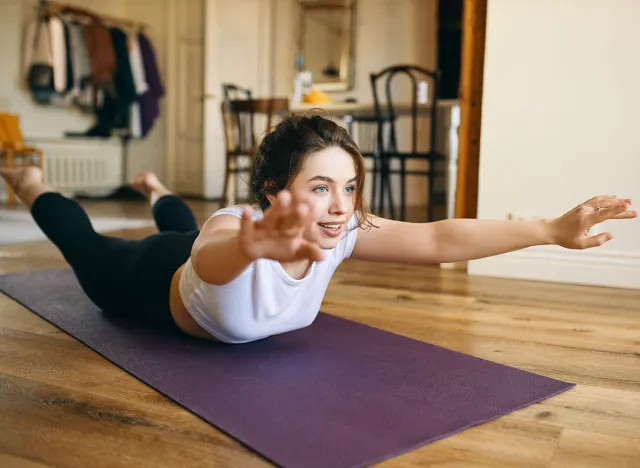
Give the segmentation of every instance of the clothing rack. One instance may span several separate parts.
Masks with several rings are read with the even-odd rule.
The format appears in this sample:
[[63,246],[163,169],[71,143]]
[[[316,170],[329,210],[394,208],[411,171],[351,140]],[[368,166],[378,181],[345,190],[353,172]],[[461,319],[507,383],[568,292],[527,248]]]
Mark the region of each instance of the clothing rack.
[[39,0],[38,9],[39,11],[38,16],[40,17],[46,14],[52,15],[57,14],[69,14],[79,18],[79,19],[98,18],[103,22],[132,29],[144,30],[147,25],[145,23],[116,17],[108,15],[99,14],[85,8],[78,8],[78,7],[54,1],[44,0]]
[[[39,0],[37,6],[37,16],[39,20],[50,17],[57,16],[63,16],[78,22],[88,24],[93,22],[97,22],[107,27],[114,27],[123,30],[127,35],[132,34],[143,33],[147,27],[146,23],[98,13],[86,8],[59,2],[46,0]],[[136,200],[143,198],[140,194],[132,190],[128,183],[127,165],[129,153],[129,138],[121,136],[122,154],[122,185],[110,194],[104,196],[96,197],[79,194],[76,196],[80,199],[97,199],[106,200],[113,199]],[[68,137],[73,138],[79,136],[79,134],[71,133],[65,133]]]

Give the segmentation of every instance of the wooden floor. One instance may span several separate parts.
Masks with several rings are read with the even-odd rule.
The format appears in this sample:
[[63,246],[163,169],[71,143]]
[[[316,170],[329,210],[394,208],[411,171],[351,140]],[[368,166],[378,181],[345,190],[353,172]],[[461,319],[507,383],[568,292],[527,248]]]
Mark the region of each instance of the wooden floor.
[[[640,291],[619,290],[471,277],[454,270],[366,264],[348,260],[339,269],[325,299],[324,311],[458,351],[555,378],[576,382],[578,387],[553,398],[380,464],[391,467],[503,467],[507,466],[556,467],[640,467]],[[0,467],[205,467],[256,467],[269,465],[258,456],[124,372],[78,342],[4,296],[0,295]],[[0,247],[0,273],[58,268],[66,265],[60,255],[47,241],[33,244]],[[91,215],[142,217],[149,214],[144,204],[108,203],[86,205]],[[198,202],[192,204],[201,222],[217,206]],[[119,234],[138,238],[150,231],[137,230]]]

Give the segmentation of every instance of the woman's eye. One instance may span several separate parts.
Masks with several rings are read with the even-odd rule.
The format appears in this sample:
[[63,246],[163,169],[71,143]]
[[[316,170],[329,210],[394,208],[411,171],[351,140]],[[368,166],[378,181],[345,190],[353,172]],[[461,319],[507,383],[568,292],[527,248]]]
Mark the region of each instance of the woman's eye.
[[355,191],[356,189],[356,187],[354,186],[350,186],[346,188],[347,193],[351,193]]
[[315,190],[313,191],[320,193],[324,193],[327,189],[327,187],[323,186],[313,189]]

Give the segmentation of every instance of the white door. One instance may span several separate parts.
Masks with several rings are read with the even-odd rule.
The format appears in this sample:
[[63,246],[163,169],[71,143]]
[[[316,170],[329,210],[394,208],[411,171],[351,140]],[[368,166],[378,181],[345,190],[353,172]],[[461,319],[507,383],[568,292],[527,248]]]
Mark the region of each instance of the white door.
[[204,73],[204,16],[205,0],[167,0],[167,14],[168,58],[167,127],[166,176],[169,187],[180,194],[191,195],[203,195],[204,191],[203,131]]
[[231,83],[250,89],[255,97],[268,97],[272,91],[272,30],[271,23],[274,0],[205,0],[204,67],[204,148],[204,195],[209,198],[221,198],[224,184],[225,154],[223,129],[221,116],[222,90],[222,83]]

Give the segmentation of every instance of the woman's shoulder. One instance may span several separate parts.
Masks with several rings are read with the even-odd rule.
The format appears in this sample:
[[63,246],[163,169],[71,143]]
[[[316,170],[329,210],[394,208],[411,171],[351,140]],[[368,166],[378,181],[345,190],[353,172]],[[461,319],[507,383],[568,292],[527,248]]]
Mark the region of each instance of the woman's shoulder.
[[254,220],[262,219],[263,215],[262,210],[258,207],[246,204],[243,205],[233,205],[221,208],[215,211],[211,216],[211,218],[223,215],[231,215],[236,217],[241,218],[243,213],[244,209],[249,208],[252,210]]
[[353,250],[357,239],[357,235],[359,227],[359,215],[356,210],[349,220],[347,224],[347,230],[343,240],[344,242],[344,247],[343,258],[347,258],[351,256]]

